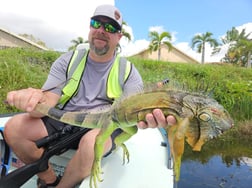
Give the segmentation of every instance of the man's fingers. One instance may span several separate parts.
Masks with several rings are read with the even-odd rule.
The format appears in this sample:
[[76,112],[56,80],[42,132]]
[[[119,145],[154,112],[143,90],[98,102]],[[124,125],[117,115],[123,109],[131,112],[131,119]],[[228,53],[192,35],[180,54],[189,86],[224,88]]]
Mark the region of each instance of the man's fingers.
[[145,123],[147,122],[141,121],[139,123],[138,121],[137,127],[140,129],[144,129],[148,128],[148,125]]
[[156,128],[158,124],[155,117],[154,118],[153,114],[149,113],[146,115],[146,121],[148,125],[149,128]]
[[157,123],[158,128],[159,127],[163,127],[167,126],[167,122],[165,117],[163,113],[160,109],[154,109],[153,111],[153,115]]
[[12,106],[14,106],[14,96],[16,93],[16,91],[12,91],[8,93],[6,99],[6,103],[7,103]]
[[177,122],[175,117],[171,115],[170,115],[166,117],[167,122],[169,126],[171,125],[175,125]]
[[26,106],[28,99],[29,96],[28,93],[25,92],[25,89],[21,89],[23,90],[16,91],[16,92],[13,97],[13,100],[14,106],[18,108],[18,109],[25,110],[26,108]]
[[36,89],[36,90],[31,91],[31,96],[28,101],[27,103],[26,110],[28,112],[29,112],[33,111],[36,105],[41,101],[43,96],[43,92],[39,90]]
[[29,112],[31,112],[35,107],[37,103],[41,101],[43,97],[43,93],[42,90],[38,89],[29,88],[27,89],[23,89],[15,91],[12,91],[7,94],[6,100],[9,105],[14,106],[19,109]]
[[154,109],[152,113],[148,113],[145,118],[146,120],[146,122],[142,121],[138,122],[137,126],[141,129],[149,128],[164,127],[177,124],[176,123],[176,120],[174,116],[170,115],[169,114],[166,118],[164,115],[162,111],[163,110],[158,109]]

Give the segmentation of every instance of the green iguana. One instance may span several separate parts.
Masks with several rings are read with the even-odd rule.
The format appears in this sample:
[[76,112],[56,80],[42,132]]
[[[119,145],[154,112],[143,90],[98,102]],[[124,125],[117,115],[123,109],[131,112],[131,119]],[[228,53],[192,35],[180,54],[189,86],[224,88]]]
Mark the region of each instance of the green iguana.
[[147,91],[131,96],[123,98],[117,101],[108,109],[101,112],[70,112],[62,111],[39,103],[36,107],[36,111],[55,119],[73,125],[89,128],[101,128],[100,132],[96,139],[95,148],[95,157],[91,172],[90,187],[94,186],[97,187],[97,180],[101,182],[100,174],[102,173],[101,166],[101,160],[103,156],[103,145],[104,143],[115,129],[120,128],[124,132],[115,139],[115,145],[123,147],[123,162],[125,162],[125,156],[129,162],[129,153],[124,143],[127,140],[133,135],[136,134],[138,129],[136,125],[138,121],[145,121],[145,115],[157,108],[162,109],[165,115],[171,114],[175,116],[177,121],[176,125],[166,127],[170,149],[174,164],[174,173],[177,181],[179,181],[181,160],[184,150],[184,145],[185,139],[194,151],[200,151],[203,144],[208,140],[216,137],[233,126],[233,121],[228,112],[215,100],[209,97],[198,94],[193,94],[188,92],[170,89],[157,89],[153,91]]

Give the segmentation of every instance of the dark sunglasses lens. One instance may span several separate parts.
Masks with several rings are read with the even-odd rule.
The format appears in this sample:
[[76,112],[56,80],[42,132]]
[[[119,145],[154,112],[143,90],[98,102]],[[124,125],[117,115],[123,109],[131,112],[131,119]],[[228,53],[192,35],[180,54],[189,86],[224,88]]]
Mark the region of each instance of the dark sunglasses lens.
[[101,27],[101,22],[97,21],[98,20],[91,19],[90,24],[93,28],[97,29]]
[[104,25],[105,31],[106,31],[110,33],[116,33],[118,30],[111,24],[107,23]]
[[91,18],[90,25],[90,26],[96,29],[100,28],[103,24],[103,26],[105,31],[111,33],[115,33],[119,31],[116,27],[109,23],[103,23],[99,21],[92,19]]

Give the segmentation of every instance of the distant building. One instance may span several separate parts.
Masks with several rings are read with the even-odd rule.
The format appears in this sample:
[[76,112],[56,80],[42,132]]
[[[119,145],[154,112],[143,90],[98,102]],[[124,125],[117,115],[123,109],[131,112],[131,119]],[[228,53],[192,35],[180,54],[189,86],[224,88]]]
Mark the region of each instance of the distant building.
[[[198,61],[186,54],[181,51],[175,47],[173,45],[171,51],[168,51],[168,47],[164,44],[162,45],[161,46],[161,56],[160,60],[163,61],[173,62],[188,63],[199,63]],[[158,58],[158,51],[153,51],[150,53],[149,49],[146,49],[134,55],[131,56],[136,57],[137,57],[145,59],[157,60]]]
[[36,43],[32,41],[23,37],[17,35],[1,28],[0,29],[0,49],[8,48],[13,47],[24,47],[36,49],[43,50],[47,50],[49,49]]

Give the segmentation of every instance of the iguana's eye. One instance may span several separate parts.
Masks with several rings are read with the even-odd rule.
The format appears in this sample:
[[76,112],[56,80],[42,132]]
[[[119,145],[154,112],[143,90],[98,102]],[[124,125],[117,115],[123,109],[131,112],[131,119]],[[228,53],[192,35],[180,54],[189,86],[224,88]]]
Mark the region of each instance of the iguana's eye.
[[207,122],[211,119],[211,116],[208,114],[204,112],[200,113],[202,114],[198,114],[200,115],[198,116],[200,120]]

